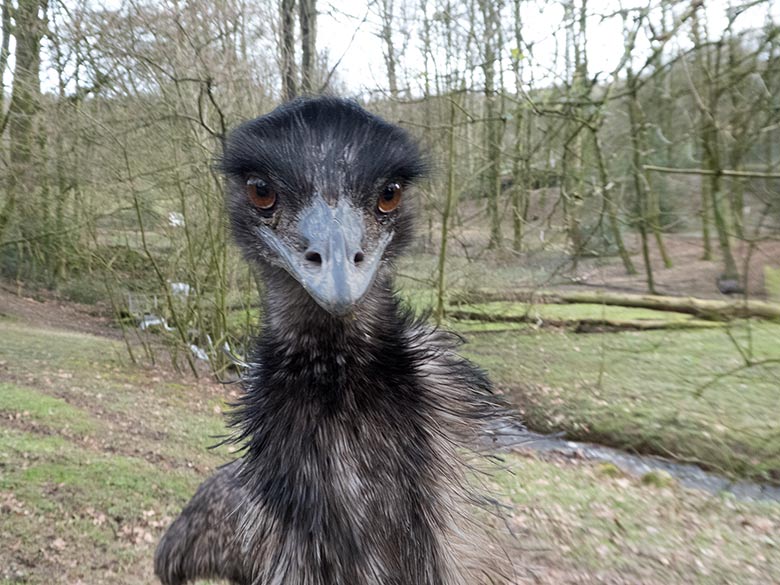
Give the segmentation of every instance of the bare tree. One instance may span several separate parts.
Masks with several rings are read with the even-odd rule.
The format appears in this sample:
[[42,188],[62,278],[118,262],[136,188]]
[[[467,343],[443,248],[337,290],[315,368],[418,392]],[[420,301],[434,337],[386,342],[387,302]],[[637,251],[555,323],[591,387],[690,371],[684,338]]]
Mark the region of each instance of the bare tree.
[[[35,157],[39,147],[37,122],[41,105],[40,80],[40,47],[46,24],[40,15],[46,10],[46,0],[19,0],[14,15],[14,35],[16,43],[12,93],[8,113],[10,164],[6,179],[6,199],[0,211],[0,239],[1,241],[15,212],[30,216],[19,222],[29,242],[40,227],[38,209],[32,197],[38,187]],[[24,204],[19,201],[22,194],[26,195]]]
[[295,0],[281,0],[280,11],[280,35],[281,39],[279,44],[282,75],[282,95],[283,99],[288,100],[296,96],[298,92],[297,87],[297,78],[295,62],[295,35],[294,30],[295,8]]
[[317,17],[316,0],[298,0],[299,4],[299,17],[301,33],[301,92],[304,94],[309,94],[313,92],[315,88],[316,76],[316,45]]

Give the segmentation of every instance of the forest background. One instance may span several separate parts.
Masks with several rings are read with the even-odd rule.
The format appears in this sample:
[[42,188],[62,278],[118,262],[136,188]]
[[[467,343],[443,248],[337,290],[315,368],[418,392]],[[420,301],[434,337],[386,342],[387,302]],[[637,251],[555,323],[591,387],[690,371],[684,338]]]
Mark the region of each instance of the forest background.
[[[400,293],[413,308],[468,338],[467,355],[485,367],[531,429],[686,463],[768,493],[780,483],[780,8],[774,0],[463,0],[374,0],[367,2],[204,0],[4,0],[0,65],[0,410],[4,423],[0,455],[0,509],[15,521],[1,579],[42,579],[36,567],[76,560],[104,536],[113,572],[145,582],[147,569],[135,571],[164,510],[142,515],[152,500],[135,500],[133,458],[151,459],[167,511],[176,509],[195,481],[226,456],[195,452],[224,427],[217,413],[236,388],[209,382],[233,380],[250,337],[258,332],[263,290],[230,241],[223,210],[223,185],[214,164],[229,129],[297,95],[328,93],[348,97],[410,131],[432,155],[434,173],[417,191],[418,237],[399,269]],[[669,495],[688,514],[660,521],[651,540],[628,529],[611,532],[614,510],[656,502],[636,485],[621,484],[624,471],[589,466],[585,488],[565,463],[518,462],[539,483],[521,488],[507,480],[521,526],[556,552],[534,556],[542,580],[597,579],[598,571],[682,583],[731,575],[738,582],[768,582],[780,572],[778,507],[717,508],[712,520],[680,490]],[[81,451],[50,480],[48,435],[102,438],[106,428],[146,431],[152,457],[128,450],[125,470],[109,440],[99,448],[104,465],[130,482],[88,496]],[[98,536],[79,537],[75,556],[51,534],[25,523],[21,509],[56,526],[64,509],[74,523],[91,522]],[[123,383],[103,389],[105,362],[73,353],[77,347],[94,356],[108,353]],[[610,490],[634,494],[625,502],[608,501],[596,517],[581,511]],[[563,494],[574,513],[541,486],[562,477],[579,488]],[[156,473],[175,469],[183,456],[193,465],[172,488]],[[58,484],[74,491],[56,513],[45,504]],[[150,400],[164,414],[143,417],[128,404]],[[94,396],[116,395],[114,419]],[[174,437],[163,420],[188,420]],[[164,433],[172,447],[161,450],[154,433]],[[691,537],[698,520],[706,546]],[[735,533],[716,537],[732,521]],[[114,540],[100,532],[112,525]]]

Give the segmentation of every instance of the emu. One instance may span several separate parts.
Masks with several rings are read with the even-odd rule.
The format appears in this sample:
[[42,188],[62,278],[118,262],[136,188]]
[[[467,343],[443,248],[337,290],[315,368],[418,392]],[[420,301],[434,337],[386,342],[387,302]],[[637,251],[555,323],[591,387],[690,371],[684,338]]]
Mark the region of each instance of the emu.
[[222,578],[241,585],[468,585],[497,582],[496,548],[472,509],[482,501],[468,479],[470,460],[484,432],[506,416],[505,406],[481,370],[455,353],[460,338],[416,319],[401,305],[393,290],[393,264],[412,238],[415,182],[426,173],[425,157],[407,133],[347,100],[323,97],[295,100],[236,128],[226,141],[221,166],[227,181],[227,206],[232,232],[246,259],[258,268],[266,286],[262,332],[251,353],[242,396],[231,413],[232,440],[243,447],[242,455],[204,482],[158,544],[154,571],[165,585],[176,585],[200,578]]

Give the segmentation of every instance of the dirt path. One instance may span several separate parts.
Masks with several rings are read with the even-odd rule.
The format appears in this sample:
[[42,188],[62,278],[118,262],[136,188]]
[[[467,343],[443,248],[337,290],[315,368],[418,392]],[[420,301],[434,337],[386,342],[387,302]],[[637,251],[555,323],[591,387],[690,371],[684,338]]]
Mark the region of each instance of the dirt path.
[[[658,293],[664,294],[705,298],[723,298],[716,286],[716,280],[723,270],[718,250],[713,250],[713,261],[702,260],[703,248],[700,238],[676,234],[665,235],[665,242],[673,267],[666,269],[655,246],[651,248],[650,256]],[[606,265],[602,261],[585,260],[580,263],[580,268],[570,277],[580,285],[602,287],[606,289],[640,293],[647,292],[646,277],[638,242],[632,244],[632,260],[639,274],[632,276],[626,274],[618,259],[612,259]],[[780,269],[780,241],[768,240],[757,244],[750,254],[748,277],[749,294],[751,298],[766,299],[764,276],[764,265]],[[744,275],[749,249],[745,242],[735,242],[733,253],[741,271]]]
[[109,307],[101,304],[93,306],[62,300],[49,291],[41,290],[33,292],[16,290],[0,279],[0,316],[4,315],[35,326],[41,326],[92,334],[117,339],[121,337],[121,333],[112,323]]

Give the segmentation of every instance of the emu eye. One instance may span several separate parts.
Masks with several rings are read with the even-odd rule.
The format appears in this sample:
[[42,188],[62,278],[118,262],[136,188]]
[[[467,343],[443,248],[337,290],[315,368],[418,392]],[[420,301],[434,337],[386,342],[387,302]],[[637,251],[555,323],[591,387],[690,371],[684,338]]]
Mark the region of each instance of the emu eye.
[[391,182],[386,185],[379,197],[377,206],[379,211],[383,213],[389,213],[396,209],[399,206],[403,192],[403,188],[399,182]]
[[247,195],[251,203],[257,208],[264,211],[268,211],[274,207],[277,200],[277,196],[275,190],[270,184],[263,180],[258,178],[252,178],[247,181],[246,186]]

